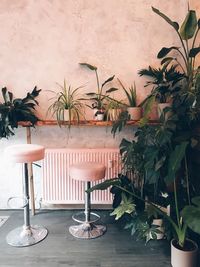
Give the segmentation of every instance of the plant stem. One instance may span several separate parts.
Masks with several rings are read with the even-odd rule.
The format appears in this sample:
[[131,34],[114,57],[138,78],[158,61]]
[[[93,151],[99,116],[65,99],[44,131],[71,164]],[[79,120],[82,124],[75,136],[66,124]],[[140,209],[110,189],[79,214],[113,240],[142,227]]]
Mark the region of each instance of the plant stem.
[[97,82],[98,94],[100,94],[100,90],[99,79],[98,74],[96,68],[95,70],[96,78]]
[[188,171],[187,160],[186,155],[184,159],[185,164],[186,178],[187,190],[188,204],[191,205],[190,196],[189,180]]
[[178,204],[177,196],[176,187],[176,179],[174,179],[174,192],[175,206],[176,212],[177,222],[179,229],[181,228],[180,221],[179,213]]

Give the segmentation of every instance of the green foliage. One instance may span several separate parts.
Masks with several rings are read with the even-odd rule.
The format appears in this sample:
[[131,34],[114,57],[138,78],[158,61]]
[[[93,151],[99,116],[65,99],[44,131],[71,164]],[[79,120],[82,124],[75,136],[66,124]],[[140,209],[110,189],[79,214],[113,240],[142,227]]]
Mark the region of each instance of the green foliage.
[[128,107],[136,107],[137,105],[137,100],[136,89],[136,85],[134,81],[134,86],[130,85],[132,86],[128,89],[125,88],[125,87],[119,79],[118,80],[121,86],[124,91],[128,101]]
[[130,214],[134,212],[135,210],[135,204],[133,202],[132,198],[129,196],[128,198],[125,193],[122,193],[121,195],[122,199],[120,205],[114,209],[114,211],[109,215],[115,216],[115,220],[117,220],[121,218],[125,213]]
[[50,100],[54,100],[54,102],[49,106],[48,111],[52,113],[52,115],[56,114],[56,118],[58,122],[59,126],[61,126],[61,124],[64,120],[64,111],[67,110],[69,111],[69,127],[70,125],[72,120],[76,120],[79,122],[81,116],[84,117],[83,111],[83,105],[81,102],[81,98],[78,98],[78,93],[82,86],[78,87],[74,89],[70,86],[72,85],[67,86],[65,79],[64,82],[63,86],[59,84],[58,84],[61,89],[61,91],[57,93],[53,92],[57,95]]
[[13,93],[9,91],[8,91],[6,87],[4,87],[3,89],[2,87],[2,92],[3,102],[0,103],[0,138],[7,138],[15,134],[14,131],[15,128],[18,128],[18,122],[21,121],[28,121],[34,126],[37,121],[39,120],[37,116],[35,114],[35,106],[39,104],[38,103],[36,99],[35,99],[39,94],[41,90],[37,90],[37,87],[34,87],[33,91],[27,94],[25,98],[14,98]]
[[[96,79],[97,85],[97,90],[86,94],[92,102],[93,102],[91,107],[94,108],[101,109],[105,109],[106,105],[106,103],[105,102],[110,93],[114,92],[118,90],[117,88],[112,87],[104,91],[104,86],[110,83],[114,79],[115,75],[111,76],[100,85],[98,71],[97,67],[94,66],[87,63],[79,63],[80,65],[89,69],[95,72]],[[88,97],[87,99],[84,100],[88,100]]]

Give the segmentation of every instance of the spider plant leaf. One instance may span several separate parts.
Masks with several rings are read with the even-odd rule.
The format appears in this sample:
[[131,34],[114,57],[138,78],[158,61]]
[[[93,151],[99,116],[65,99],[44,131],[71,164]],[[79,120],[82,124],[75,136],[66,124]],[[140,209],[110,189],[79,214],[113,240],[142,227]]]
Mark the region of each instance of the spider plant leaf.
[[85,66],[91,70],[94,71],[98,70],[97,69],[97,67],[93,65],[86,63],[78,63],[82,66]]
[[200,51],[200,47],[195,47],[197,48],[192,48],[189,53],[189,57],[191,57],[195,58]]
[[189,10],[187,15],[184,21],[181,26],[180,30],[180,34],[183,40],[187,40],[192,38],[194,35],[196,31],[197,27],[197,21],[196,12],[193,10]]
[[179,24],[178,23],[173,21],[163,13],[161,12],[157,9],[153,7],[152,8],[153,12],[154,12],[161,17],[169,24],[178,32],[179,28]]
[[106,84],[113,80],[115,76],[114,74],[113,76],[112,76],[105,81],[102,85],[101,88],[103,88],[105,84]]
[[159,52],[157,56],[157,58],[161,59],[162,58],[166,56],[167,54],[173,50],[179,50],[179,48],[174,46],[168,48],[167,47],[163,47]]
[[93,96],[98,95],[96,93],[92,92],[88,93],[85,94],[88,96]]

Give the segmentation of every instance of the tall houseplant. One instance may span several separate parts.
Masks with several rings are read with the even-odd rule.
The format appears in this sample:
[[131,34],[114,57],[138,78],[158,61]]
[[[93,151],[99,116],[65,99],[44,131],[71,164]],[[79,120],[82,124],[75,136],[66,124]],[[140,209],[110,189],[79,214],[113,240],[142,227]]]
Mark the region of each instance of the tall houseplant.
[[49,106],[48,111],[55,115],[58,123],[60,127],[64,121],[68,121],[68,125],[70,126],[72,122],[72,120],[79,122],[80,118],[84,117],[83,110],[83,105],[81,101],[81,98],[78,97],[78,93],[82,86],[73,89],[71,85],[67,86],[66,82],[64,79],[64,84],[59,86],[62,90],[55,94],[57,95],[50,100],[54,100],[54,102]]
[[97,67],[87,63],[79,63],[80,65],[89,69],[90,70],[95,72],[97,88],[95,91],[91,92],[90,92],[86,94],[89,98],[85,99],[92,101],[92,102],[91,106],[88,106],[94,110],[94,115],[98,114],[100,112],[104,112],[106,108],[106,98],[110,96],[109,95],[110,93],[118,90],[117,88],[112,87],[108,89],[104,90],[104,87],[108,84],[114,79],[115,75],[114,75],[110,77],[101,84],[100,83],[99,78],[98,71]]
[[37,87],[33,87],[35,88],[23,98],[14,98],[13,93],[9,91],[5,86],[1,91],[2,93],[3,100],[0,104],[0,138],[7,138],[15,134],[14,131],[15,128],[18,128],[18,125],[19,121],[27,121],[31,123],[34,127],[35,123],[40,119],[36,116],[35,112],[35,108],[38,104],[37,100],[36,99],[39,94],[41,90],[37,90]]

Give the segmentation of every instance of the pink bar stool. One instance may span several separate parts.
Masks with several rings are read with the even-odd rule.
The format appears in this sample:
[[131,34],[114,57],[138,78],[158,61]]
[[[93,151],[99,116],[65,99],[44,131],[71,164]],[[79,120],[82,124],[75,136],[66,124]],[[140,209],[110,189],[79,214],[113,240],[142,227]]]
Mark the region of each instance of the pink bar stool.
[[[91,208],[90,193],[85,192],[85,210],[84,212],[80,212],[72,216],[73,220],[81,224],[79,225],[74,225],[69,227],[69,232],[74,236],[78,238],[87,239],[97,238],[98,237],[103,235],[106,231],[106,226],[102,225],[96,225],[95,222],[96,222],[101,218],[98,214],[91,212]],[[71,166],[70,167],[70,177],[76,180],[77,180],[85,182],[85,190],[86,192],[90,188],[90,184],[92,181],[96,181],[104,178],[105,176],[105,171],[106,169],[104,165],[98,163],[92,162],[83,162],[81,163],[75,164]]]
[[13,230],[7,235],[6,239],[8,244],[12,246],[21,247],[30,246],[35,244],[41,241],[46,237],[48,233],[47,229],[41,226],[35,225],[34,226],[30,225],[29,201],[29,194],[28,167],[28,163],[31,163],[35,161],[38,161],[44,158],[44,152],[45,150],[43,146],[31,144],[20,144],[18,145],[14,145],[10,146],[5,149],[5,155],[13,162],[18,163],[22,163],[24,166],[23,188],[24,194],[24,206],[23,204],[24,212],[24,225]]

